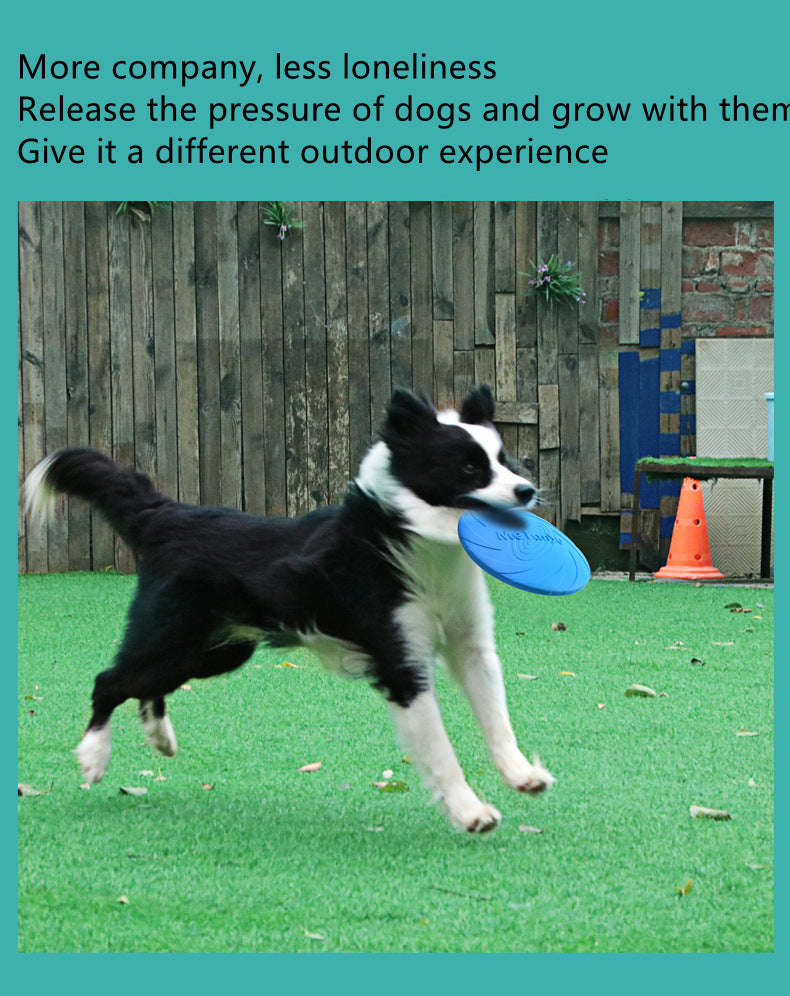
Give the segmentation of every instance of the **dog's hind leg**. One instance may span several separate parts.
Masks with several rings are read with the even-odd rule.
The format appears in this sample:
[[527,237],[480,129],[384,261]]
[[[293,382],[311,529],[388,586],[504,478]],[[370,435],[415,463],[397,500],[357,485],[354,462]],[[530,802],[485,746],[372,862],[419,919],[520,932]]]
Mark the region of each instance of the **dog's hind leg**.
[[85,779],[92,783],[100,781],[108,767],[111,751],[110,719],[114,709],[129,698],[140,699],[140,714],[149,742],[163,754],[173,754],[177,749],[171,723],[165,712],[164,696],[173,691],[189,678],[201,643],[206,637],[205,629],[198,629],[193,618],[177,619],[177,625],[170,624],[166,611],[145,614],[142,610],[143,601],[139,596],[130,608],[127,630],[112,668],[99,674],[95,680],[92,698],[93,712],[86,732],[76,751]]
[[[139,714],[149,745],[165,756],[173,756],[177,753],[178,747],[171,720],[167,714],[164,696],[149,699],[140,699]],[[203,678],[225,673],[238,667],[252,654],[256,643],[246,642],[224,645],[206,650],[195,656],[191,669],[195,676]]]
[[139,708],[139,713],[142,724],[147,737],[147,742],[159,752],[165,756],[172,757],[177,753],[178,748],[171,720],[167,714],[164,696],[153,699],[140,701]]
[[94,783],[100,782],[108,767],[111,755],[111,742],[110,717],[115,708],[128,697],[122,690],[123,686],[117,667],[100,673],[95,680],[92,700],[93,704],[93,712],[87,729],[75,752],[81,767],[82,773],[87,782]]

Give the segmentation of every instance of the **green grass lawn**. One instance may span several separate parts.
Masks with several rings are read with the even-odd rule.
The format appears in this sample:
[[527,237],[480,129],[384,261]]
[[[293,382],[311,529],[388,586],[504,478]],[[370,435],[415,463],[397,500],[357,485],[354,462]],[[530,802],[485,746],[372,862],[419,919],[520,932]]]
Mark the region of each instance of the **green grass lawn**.
[[[759,952],[773,948],[772,590],[594,580],[578,595],[556,599],[524,594],[493,581],[499,640],[514,727],[527,755],[537,752],[558,781],[542,798],[523,798],[500,783],[462,697],[441,673],[438,684],[448,729],[472,787],[503,811],[502,826],[482,837],[459,833],[429,802],[413,768],[402,760],[382,698],[363,684],[329,676],[309,653],[260,650],[242,671],[181,689],[169,702],[181,753],[169,760],[145,747],[134,703],[125,703],[113,716],[114,756],[104,782],[84,790],[72,752],[87,722],[93,677],[113,656],[135,579],[108,574],[22,577],[19,589],[19,781],[43,793],[19,798],[19,950],[35,952]],[[691,805],[728,810],[731,821],[691,820]],[[373,785],[387,768],[410,790],[384,793]],[[624,695],[634,682],[663,693],[651,699]],[[145,795],[121,794],[121,787],[147,787]],[[320,770],[300,774],[300,766],[321,761]],[[732,601],[751,612],[731,612]]]

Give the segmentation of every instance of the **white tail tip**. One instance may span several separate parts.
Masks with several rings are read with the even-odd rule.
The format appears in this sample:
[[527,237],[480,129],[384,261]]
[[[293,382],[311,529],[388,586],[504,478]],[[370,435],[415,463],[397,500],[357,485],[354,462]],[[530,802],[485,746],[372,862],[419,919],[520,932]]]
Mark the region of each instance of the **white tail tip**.
[[33,523],[40,524],[46,520],[57,496],[57,492],[47,482],[48,471],[54,459],[54,454],[41,460],[30,472],[24,483],[25,513]]

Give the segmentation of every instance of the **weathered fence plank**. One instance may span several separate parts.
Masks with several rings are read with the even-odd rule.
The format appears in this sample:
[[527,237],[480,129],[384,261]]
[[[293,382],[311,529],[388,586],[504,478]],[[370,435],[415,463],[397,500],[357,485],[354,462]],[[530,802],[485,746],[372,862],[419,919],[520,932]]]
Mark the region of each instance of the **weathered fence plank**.
[[154,368],[154,423],[156,480],[160,488],[167,494],[174,495],[178,494],[177,409],[175,314],[175,278],[174,267],[157,265],[161,259],[172,261],[174,256],[173,233],[173,213],[159,210],[152,219],[151,238],[153,297],[153,325],[151,338]]
[[217,289],[216,203],[195,202],[195,287],[197,346],[198,426],[200,451],[200,499],[204,504],[217,505],[221,504],[221,435],[219,431],[220,393],[219,329],[219,313]]
[[[23,201],[19,206],[19,309],[20,387],[19,412],[21,420],[20,442],[25,451],[18,454],[20,483],[46,451],[45,418],[43,301],[43,285],[41,235],[41,204]],[[24,540],[19,549],[19,569],[34,572],[45,572],[48,566],[48,550],[46,528],[28,521],[19,523],[24,533]]]
[[[498,401],[497,424],[510,451],[545,492],[548,518],[560,524],[590,510],[620,512],[618,354],[597,341],[598,203],[597,202],[292,202],[286,206],[303,224],[279,240],[260,202],[179,202],[158,208],[150,222],[102,202],[19,204],[20,480],[43,454],[65,443],[90,444],[153,474],[161,488],[185,501],[232,505],[270,514],[295,514],[339,499],[376,432],[393,386],[425,390],[440,407],[460,400],[474,381],[492,384]],[[621,219],[621,338],[626,350],[640,349],[640,268],[662,288],[660,312],[642,315],[642,323],[661,323],[661,351],[675,350],[679,335],[671,317],[679,308],[679,203],[614,204]],[[20,523],[19,570],[134,569],[133,557],[100,520],[75,504],[46,531]],[[557,307],[528,294],[529,266],[556,254],[577,264],[588,304]],[[661,386],[675,390],[674,367]]]
[[219,420],[221,461],[219,486],[222,506],[242,507],[242,453],[238,266],[237,216],[235,202],[224,202],[217,205],[216,227],[217,255],[217,304],[219,320],[218,348],[220,388],[219,393]]
[[178,496],[180,500],[193,503],[201,502],[200,483],[200,466],[202,459],[199,434],[199,408],[200,398],[197,368],[197,318],[194,205],[190,202],[174,203],[172,210],[174,236],[173,243],[175,354],[176,405],[178,468]]
[[345,211],[343,203],[329,201],[324,208],[327,338],[327,390],[329,501],[335,503],[341,500],[350,473],[349,464],[349,375],[348,310],[346,275],[346,244]]
[[308,507],[326,503],[329,487],[327,360],[326,274],[324,252],[323,210],[319,202],[309,202],[302,205],[304,261],[303,282],[305,321],[305,355],[307,439],[306,450],[309,498]]
[[259,214],[260,230],[261,314],[263,349],[263,382],[265,481],[265,510],[267,514],[284,515],[287,509],[287,477],[286,454],[284,345],[283,261],[284,250],[272,226],[265,225]]
[[237,206],[239,355],[242,473],[243,509],[258,514],[266,513],[266,476],[264,431],[263,356],[261,302],[260,245],[261,235],[257,202],[243,202]]
[[620,205],[620,247],[619,314],[619,340],[621,344],[639,344],[639,331],[641,228],[641,202],[623,201]]

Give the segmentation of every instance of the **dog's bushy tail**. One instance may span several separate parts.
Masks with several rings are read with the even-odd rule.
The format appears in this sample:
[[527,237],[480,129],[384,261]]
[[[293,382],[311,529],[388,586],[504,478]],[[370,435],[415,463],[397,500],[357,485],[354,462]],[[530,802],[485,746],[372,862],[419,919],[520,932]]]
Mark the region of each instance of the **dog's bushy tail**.
[[170,501],[157,491],[150,478],[143,473],[120,467],[104,454],[90,448],[68,447],[49,455],[36,465],[25,481],[25,505],[27,514],[39,521],[45,518],[60,493],[78,497],[92,504],[103,516],[119,536],[134,550],[140,547],[144,530],[144,514]]

